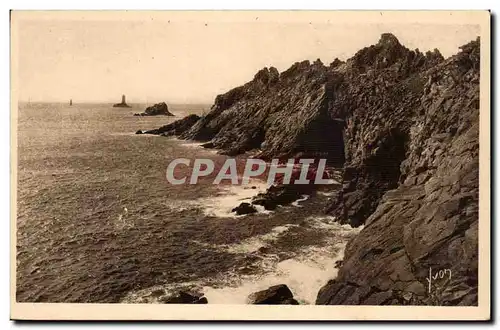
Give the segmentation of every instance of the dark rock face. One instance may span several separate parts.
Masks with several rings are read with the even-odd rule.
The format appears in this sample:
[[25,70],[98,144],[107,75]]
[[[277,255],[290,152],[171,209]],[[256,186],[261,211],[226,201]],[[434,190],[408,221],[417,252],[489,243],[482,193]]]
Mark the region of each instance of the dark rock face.
[[[259,148],[259,158],[326,158],[330,165],[343,166],[342,188],[324,209],[343,223],[365,227],[348,245],[337,277],[319,291],[317,304],[400,304],[477,305],[479,165],[479,38],[463,46],[458,54],[445,60],[438,50],[424,53],[407,49],[391,34],[383,34],[377,44],[362,49],[345,62],[336,59],[327,67],[321,61],[296,63],[281,74],[274,68],[260,70],[251,81],[217,97],[211,111],[180,133],[180,138],[207,141],[206,147],[222,149],[224,154],[235,155]],[[296,191],[294,186],[270,188],[265,194],[256,196],[251,203],[271,209],[300,198],[302,191]],[[446,281],[434,281],[429,289],[427,276],[448,268],[453,276]]]
[[207,304],[208,302],[207,298],[196,295],[182,291],[181,291],[176,294],[171,296],[166,296],[162,297],[159,301],[166,304]]
[[250,214],[255,213],[257,212],[256,208],[249,203],[243,202],[238,206],[232,209],[232,212],[234,212],[238,215]]
[[170,112],[169,112],[167,104],[164,102],[162,102],[146,108],[145,112],[133,114],[135,115],[133,116],[153,116],[160,115],[173,116],[175,115]]
[[275,68],[263,69],[256,74],[253,80],[222,95],[217,96],[211,111],[189,130],[181,135],[181,138],[212,142],[214,147],[223,150],[222,154],[237,155],[253,149],[262,148],[261,158],[266,159],[272,157],[285,158],[300,153],[305,157],[322,155],[331,160],[341,164],[343,160],[343,144],[341,130],[334,129],[340,124],[328,114],[328,105],[332,91],[325,87],[330,75],[328,68],[320,62],[312,64],[305,61],[295,64],[288,70],[279,74]]
[[[319,290],[317,304],[375,304],[477,305],[479,132],[479,39],[462,47],[462,51],[448,60],[433,64],[440,57],[434,52],[425,57],[432,65],[423,64],[423,70],[417,70],[423,56],[415,64],[416,68],[407,67],[404,77],[393,79],[386,70],[400,70],[405,67],[407,58],[419,58],[418,54],[397,51],[399,58],[388,57],[391,64],[371,80],[365,76],[352,77],[357,82],[344,87],[345,96],[354,95],[352,111],[346,115],[348,126],[345,132],[347,157],[343,189],[338,200],[331,206],[330,211],[344,222],[356,225],[365,224],[365,228],[348,244],[338,277]],[[451,271],[451,278],[434,280],[429,289],[427,278],[445,268]],[[371,53],[361,50],[361,55],[366,56],[374,63],[382,63]],[[376,95],[370,95],[368,85],[378,91]],[[333,112],[340,108],[334,104]]]
[[438,51],[424,55],[417,50],[412,52],[406,48],[391,34],[383,34],[378,44],[360,50],[347,63],[343,79],[335,84],[335,95],[330,105],[333,116],[345,120],[344,140],[346,161],[344,165],[344,187],[338,201],[328,211],[354,226],[360,226],[376,208],[381,197],[386,191],[397,187],[401,173],[400,166],[406,155],[408,145],[414,143],[410,138],[410,129],[415,126],[412,118],[422,115],[421,98],[428,80],[427,71],[442,62],[443,58]]
[[248,300],[249,304],[255,304],[278,305],[298,305],[298,302],[293,298],[293,294],[287,286],[283,284],[270,287],[268,289],[253,293],[254,294],[249,295]]
[[157,129],[149,130],[142,133],[147,134],[151,134],[167,136],[177,135],[181,134],[187,130],[201,118],[197,114],[192,114],[185,117],[167,125],[161,127]]

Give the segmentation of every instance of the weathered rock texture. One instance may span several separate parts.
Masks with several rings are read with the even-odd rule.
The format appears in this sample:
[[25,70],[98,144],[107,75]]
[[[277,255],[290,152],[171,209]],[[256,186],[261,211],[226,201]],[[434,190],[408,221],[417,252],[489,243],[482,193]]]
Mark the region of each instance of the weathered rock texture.
[[[466,44],[458,54],[445,61],[435,52],[422,57],[403,48],[393,39],[389,57],[384,45],[366,48],[357,53],[352,61],[353,66],[362,63],[372,63],[364,75],[352,75],[349,83],[341,86],[332,107],[333,113],[342,111],[340,107],[350,103],[345,115],[347,125],[345,136],[347,161],[345,165],[344,186],[339,198],[332,204],[331,211],[343,221],[356,225],[365,224],[364,230],[347,245],[344,261],[337,278],[320,289],[317,304],[408,304],[477,305],[478,230],[479,118],[479,40]],[[432,277],[440,270],[451,269],[451,277],[434,279],[430,289],[427,279],[432,268]],[[384,63],[382,68],[377,68],[377,63]],[[370,78],[369,70],[376,70]]]
[[305,157],[323,155],[338,163],[343,162],[342,122],[330,117],[328,107],[333,91],[327,87],[330,73],[328,68],[318,61],[311,65],[308,60],[295,64],[289,69],[279,74],[276,68],[262,69],[255,76],[253,80],[222,95],[217,96],[211,111],[180,137],[181,138],[212,142],[212,147],[224,150],[227,155],[236,155],[252,149],[261,148],[263,153],[259,156],[265,159],[272,157],[284,158],[300,153]]
[[274,210],[280,205],[286,205],[291,203],[299,199],[302,195],[306,193],[310,193],[312,185],[289,185],[282,184],[278,185],[274,185],[267,189],[266,192],[257,194],[252,200],[252,205],[259,205],[263,206],[267,210]]
[[285,284],[278,285],[272,286],[267,289],[253,293],[248,297],[248,303],[251,304],[280,305],[298,305],[299,303],[293,298],[293,294],[289,288]]
[[[479,136],[479,39],[463,46],[458,54],[445,60],[438,51],[423,53],[407,49],[391,34],[383,34],[378,43],[361,50],[345,62],[336,59],[327,67],[318,60],[312,64],[307,61],[297,63],[281,74],[274,68],[260,70],[252,81],[217,97],[211,111],[182,133],[180,138],[207,141],[206,147],[219,148],[231,156],[260,148],[260,157],[266,159],[280,157],[327,158],[330,163],[344,167],[342,190],[325,208],[326,212],[337,217],[338,221],[356,226],[366,225],[359,235],[348,244],[338,277],[322,288],[317,298],[317,304],[416,304],[477,305],[478,182]],[[451,280],[434,280],[429,291],[427,279],[431,267],[433,274],[442,269],[451,269]]]
[[168,109],[168,105],[164,102],[162,102],[146,108],[144,112],[140,113],[135,113],[134,116],[154,116],[158,115],[175,116]]

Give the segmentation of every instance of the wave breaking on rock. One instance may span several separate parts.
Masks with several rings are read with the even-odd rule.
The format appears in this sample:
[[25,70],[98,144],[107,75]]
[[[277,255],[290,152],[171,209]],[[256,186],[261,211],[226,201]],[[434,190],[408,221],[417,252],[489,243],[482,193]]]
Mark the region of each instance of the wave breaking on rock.
[[[461,47],[457,54],[445,60],[438,50],[423,52],[404,47],[393,34],[385,33],[376,44],[362,49],[345,62],[338,59],[325,66],[320,60],[297,62],[281,74],[274,67],[261,69],[251,81],[217,97],[209,113],[176,130],[173,123],[166,131],[183,139],[207,142],[206,147],[220,150],[224,154],[232,156],[253,152],[260,159],[326,158],[330,166],[342,167],[341,190],[331,196],[324,212],[333,216],[342,224],[365,227],[346,247],[345,257],[337,278],[320,289],[315,303],[339,305],[363,304],[368,305],[478,305],[478,223],[479,175],[479,73],[480,43],[479,38]],[[449,269],[453,275],[452,280],[439,287],[428,288],[426,278],[430,269]]]

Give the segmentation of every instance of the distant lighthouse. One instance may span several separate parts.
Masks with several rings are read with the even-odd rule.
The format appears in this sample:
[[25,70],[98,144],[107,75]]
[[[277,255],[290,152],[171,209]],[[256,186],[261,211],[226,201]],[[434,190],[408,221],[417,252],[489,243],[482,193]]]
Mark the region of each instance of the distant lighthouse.
[[126,96],[124,95],[122,95],[122,98],[121,103],[114,104],[113,107],[119,107],[130,108],[130,107],[126,102]]

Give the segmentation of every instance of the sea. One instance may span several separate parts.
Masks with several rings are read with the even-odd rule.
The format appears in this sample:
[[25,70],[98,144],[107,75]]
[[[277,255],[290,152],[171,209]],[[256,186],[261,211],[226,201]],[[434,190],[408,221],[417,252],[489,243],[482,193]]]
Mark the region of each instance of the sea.
[[130,108],[113,108],[111,104],[23,103],[13,116],[17,123],[16,301],[22,302],[111,303],[161,303],[156,292],[161,289],[167,293],[188,290],[203,293],[210,304],[245,304],[249,294],[279,284],[287,284],[300,304],[314,304],[319,289],[337,274],[336,262],[342,259],[345,245],[360,229],[338,224],[334,218],[323,214],[324,207],[340,186],[335,184],[311,196],[305,195],[290,205],[250,215],[235,216],[231,209],[267,188],[266,182],[255,179],[246,185],[214,185],[209,178],[201,178],[196,185],[172,185],[165,178],[166,169],[171,160],[178,158],[208,158],[221,164],[229,157],[201,147],[201,143],[151,135],[136,135],[135,131],[157,128],[192,113],[201,114],[209,112],[209,105],[188,104],[168,105],[174,116],[137,117],[132,114],[144,111],[146,104],[135,104]]

